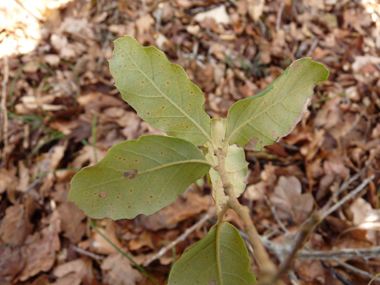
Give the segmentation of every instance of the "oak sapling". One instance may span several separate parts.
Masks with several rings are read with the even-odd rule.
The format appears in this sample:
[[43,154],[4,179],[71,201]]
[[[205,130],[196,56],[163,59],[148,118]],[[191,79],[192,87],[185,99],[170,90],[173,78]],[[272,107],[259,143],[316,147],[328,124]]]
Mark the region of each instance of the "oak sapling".
[[[260,257],[260,268],[263,274],[275,274],[275,269],[258,238],[257,233],[247,212],[237,199],[245,189],[243,178],[247,174],[248,164],[245,160],[244,149],[261,150],[264,146],[272,144],[291,132],[306,112],[315,85],[327,79],[328,71],[323,65],[306,58],[296,60],[271,85],[258,95],[238,101],[229,109],[226,119],[211,119],[203,109],[204,100],[201,90],[191,82],[182,67],[170,63],[164,53],[153,47],[142,47],[133,37],[128,36],[115,40],[114,56],[110,61],[110,69],[122,98],[134,108],[139,116],[153,126],[165,132],[169,136],[148,135],[142,136],[137,140],[130,140],[117,144],[108,151],[104,159],[92,166],[84,168],[73,177],[68,199],[72,201],[90,217],[98,219],[108,217],[112,219],[132,219],[140,214],[150,215],[169,205],[191,184],[209,172],[213,188],[213,195],[218,215],[218,221],[204,238],[188,249],[174,265],[169,277],[169,284],[254,284],[256,280],[252,272],[247,250],[241,237],[236,228],[223,220],[227,209],[231,208],[239,214],[246,226],[246,230],[256,254]],[[199,149],[200,145],[204,147],[206,156]]]

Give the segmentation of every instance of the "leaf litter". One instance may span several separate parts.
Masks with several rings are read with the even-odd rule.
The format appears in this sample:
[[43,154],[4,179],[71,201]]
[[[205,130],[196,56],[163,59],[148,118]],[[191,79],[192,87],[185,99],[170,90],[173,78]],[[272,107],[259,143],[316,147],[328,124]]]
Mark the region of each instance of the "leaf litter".
[[[205,93],[205,111],[213,118],[226,118],[228,108],[237,100],[258,94],[275,80],[292,61],[301,57],[309,57],[326,65],[330,72],[329,81],[317,86],[305,116],[288,137],[282,138],[279,145],[265,147],[259,152],[246,152],[246,159],[249,163],[248,190],[239,199],[251,209],[252,217],[260,233],[274,235],[273,242],[286,243],[284,234],[270,232],[280,227],[266,201],[266,196],[284,225],[293,234],[312,210],[318,210],[350,178],[366,166],[370,166],[360,180],[375,174],[375,178],[364,191],[326,219],[312,235],[308,243],[313,250],[360,249],[379,245],[378,223],[380,151],[379,145],[380,73],[380,8],[376,1],[260,1],[240,0],[233,3],[213,0],[168,2],[100,0],[90,5],[82,1],[20,1],[21,5],[1,4],[0,80],[4,83],[8,121],[2,110],[0,139],[2,158],[0,167],[0,284],[96,284],[122,282],[126,284],[148,284],[146,279],[124,258],[98,234],[89,228],[89,219],[67,199],[70,180],[80,168],[94,164],[104,156],[110,147],[126,139],[136,139],[141,135],[162,133],[139,118],[131,107],[123,102],[109,71],[108,60],[112,57],[113,41],[125,35],[134,36],[143,46],[152,45],[164,50],[172,63],[181,65],[194,83]],[[151,216],[114,222],[106,219],[98,221],[101,231],[120,248],[128,252],[140,264],[166,244],[176,239],[213,205],[209,197],[210,189],[207,184],[201,187],[192,186],[171,205]],[[301,284],[367,284],[370,280],[332,261],[297,261],[293,269]],[[163,285],[169,272],[173,254],[169,252],[146,268]],[[175,246],[176,259],[188,247],[204,237],[206,233],[201,227]],[[358,260],[344,260],[374,276],[380,271],[377,258],[369,263]],[[240,219],[231,214],[227,219],[242,229]],[[347,196],[358,184],[356,180],[339,197]],[[92,261],[91,253],[100,256],[100,265]],[[211,220],[203,225],[208,229],[213,225]],[[338,273],[343,281],[335,279]],[[94,115],[98,119],[93,126]]]

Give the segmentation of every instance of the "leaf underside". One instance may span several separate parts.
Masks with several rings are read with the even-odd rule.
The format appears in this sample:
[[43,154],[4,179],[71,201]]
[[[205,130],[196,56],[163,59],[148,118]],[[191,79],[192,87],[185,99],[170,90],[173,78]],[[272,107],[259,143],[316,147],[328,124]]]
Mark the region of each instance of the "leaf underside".
[[[244,149],[239,147],[236,145],[228,146],[227,154],[225,164],[226,171],[229,179],[234,188],[235,197],[239,197],[244,191],[247,185],[244,183],[244,179],[248,172],[248,164],[245,159],[245,154]],[[209,171],[213,189],[213,196],[215,201],[218,205],[222,205],[226,203],[229,197],[225,195],[221,180],[218,172],[213,169]],[[215,165],[219,164],[218,163],[218,158],[210,152],[205,156],[207,160]]]
[[229,109],[227,117],[228,121],[226,138],[228,143],[232,144],[236,143],[247,148],[255,150],[260,150],[266,145],[272,144],[282,137],[290,133],[303,116],[307,109],[307,105],[313,93],[313,87],[318,83],[326,80],[329,73],[325,66],[319,63],[311,61],[311,58],[304,58],[295,61],[287,68],[283,74],[279,77],[267,88],[262,92],[256,96],[238,101]]
[[247,249],[238,231],[230,224],[224,221],[220,226],[214,225],[205,237],[185,251],[178,261],[174,265],[170,273],[169,280],[169,285],[196,284],[229,285],[242,284],[255,284],[256,280],[251,270],[251,266]]
[[138,140],[130,140],[120,143],[109,149],[104,159],[94,166],[84,168],[73,177],[69,194],[68,200],[72,201],[90,217],[98,219],[108,217],[115,220],[124,218],[131,219],[140,214],[150,215],[173,202],[189,185],[205,175],[211,167],[195,145],[183,139],[154,135],[141,136]]
[[127,36],[115,41],[114,57],[110,61],[110,69],[112,74],[115,79],[117,88],[120,92],[124,100],[128,102],[137,112],[140,117],[153,126],[163,131],[169,135],[185,139],[199,146],[204,144],[210,137],[210,118],[203,109],[204,99],[203,95],[200,89],[190,81],[187,75],[181,66],[171,64],[167,59],[164,53],[153,47],[142,47],[133,37]]

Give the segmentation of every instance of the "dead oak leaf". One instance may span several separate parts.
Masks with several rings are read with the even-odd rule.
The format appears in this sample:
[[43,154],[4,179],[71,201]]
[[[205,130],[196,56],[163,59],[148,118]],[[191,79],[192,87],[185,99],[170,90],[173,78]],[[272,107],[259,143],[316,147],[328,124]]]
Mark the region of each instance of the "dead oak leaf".
[[53,266],[55,261],[56,255],[56,251],[60,250],[60,241],[58,235],[60,231],[60,219],[59,215],[57,211],[54,211],[50,219],[50,225],[46,227],[41,231],[42,236],[43,237],[29,244],[27,239],[26,243],[28,244],[24,248],[23,252],[25,255],[25,266],[19,278],[22,282],[37,274],[42,271],[46,272],[50,270]]
[[106,283],[111,284],[130,285],[134,285],[138,283],[136,282],[142,281],[143,278],[140,272],[132,267],[130,263],[124,256],[119,253],[114,253],[116,254],[109,255],[103,262],[101,266],[102,270],[108,271],[104,277],[103,282]]
[[313,198],[311,194],[307,193],[301,194],[302,190],[301,183],[295,176],[285,177],[286,176],[281,176],[276,187],[274,192],[271,196],[270,199],[276,208],[277,213],[280,219],[290,221],[296,224],[300,224],[308,218],[313,208]]
[[30,222],[26,212],[24,205],[17,205],[11,206],[7,208],[5,216],[1,222],[0,227],[0,238],[3,243],[11,245],[18,245],[24,243],[28,235],[32,232],[33,226]]
[[67,238],[74,244],[76,244],[80,242],[86,230],[86,225],[83,221],[86,217],[83,212],[83,211],[77,208],[74,203],[70,202],[66,202],[59,205],[57,209],[60,214],[61,218],[61,225],[63,236]]
[[74,285],[85,284],[90,284],[94,277],[92,269],[92,262],[90,258],[83,257],[83,258],[72,260],[74,261],[67,262],[58,266],[54,268],[53,273],[58,278],[54,284],[55,285],[63,285],[67,284]]

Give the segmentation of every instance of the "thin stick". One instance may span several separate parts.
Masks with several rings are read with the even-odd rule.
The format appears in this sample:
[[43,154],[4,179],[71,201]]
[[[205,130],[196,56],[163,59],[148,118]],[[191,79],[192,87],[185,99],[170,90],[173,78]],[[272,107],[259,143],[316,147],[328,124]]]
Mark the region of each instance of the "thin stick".
[[143,266],[146,267],[152,262],[157,259],[161,257],[168,251],[171,249],[180,242],[186,240],[189,234],[193,232],[200,227],[209,219],[214,216],[216,210],[214,207],[213,209],[205,214],[199,221],[189,228],[185,230],[186,231],[173,241],[164,247],[160,249],[160,251],[148,259],[143,263]]
[[283,9],[285,5],[284,1],[282,1],[279,6],[277,14],[276,23],[276,31],[277,33],[280,28],[281,22],[281,18],[283,10]]
[[96,113],[93,117],[92,124],[92,130],[91,134],[92,138],[92,144],[94,155],[95,163],[98,163],[97,151],[96,146],[96,126],[97,120],[97,116]]
[[1,105],[3,121],[3,127],[2,138],[4,145],[4,147],[2,153],[2,160],[4,165],[6,164],[6,160],[8,148],[8,117],[6,105],[7,91],[6,93],[7,89],[6,87],[8,82],[9,76],[9,72],[8,57],[9,56],[5,55],[3,60],[4,64],[4,69],[2,87],[2,94]]
[[87,256],[93,258],[91,259],[100,260],[104,260],[105,257],[103,256],[98,255],[88,251],[82,249],[76,246],[73,247],[74,251],[75,251],[79,253]]
[[377,278],[372,275],[371,274],[367,272],[357,268],[353,266],[348,264],[348,263],[342,261],[337,258],[334,258],[333,260],[340,265],[348,269],[353,272],[368,278],[371,280],[378,281],[380,281],[380,278]]
[[320,211],[322,215],[321,220],[323,220],[329,215],[335,211],[339,208],[350,199],[352,198],[364,189],[375,177],[374,173],[373,175],[372,175],[364,180],[363,181],[356,189],[352,191],[337,203],[325,212],[324,213]]
[[293,236],[287,229],[281,221],[276,211],[275,206],[271,204],[271,203],[266,195],[263,196],[266,202],[270,209],[273,214],[276,221],[285,234],[285,237],[288,238],[293,237]]
[[365,173],[368,167],[363,168],[360,172],[356,174],[352,177],[345,183],[343,183],[339,189],[328,201],[320,211],[323,212],[327,211],[327,210],[338,196],[345,190],[349,187],[351,183],[355,181],[361,176]]
[[293,243],[292,249],[290,253],[286,258],[278,272],[276,276],[274,277],[272,282],[274,282],[280,278],[282,274],[290,269],[292,264],[293,259],[295,258],[297,253],[299,249],[301,249],[306,242],[310,235],[314,230],[316,226],[320,223],[321,219],[319,213],[314,213],[300,228],[298,231]]
[[[272,283],[279,279],[282,274],[287,271],[291,267],[292,261],[296,256],[298,251],[300,250],[307,240],[310,235],[314,230],[317,225],[321,222],[329,215],[335,211],[339,208],[346,202],[357,194],[365,188],[368,184],[368,183],[374,179],[375,175],[371,175],[370,177],[366,179],[354,190],[350,192],[350,193],[328,210],[324,206],[320,211],[315,213],[307,219],[298,231],[291,247],[292,249],[289,255],[283,263],[276,276],[272,279]],[[329,200],[327,204],[330,205],[335,198],[346,188],[348,187],[350,183],[357,179],[361,173],[359,173],[349,180],[346,184],[342,186],[336,194]]]
[[297,257],[299,259],[306,259],[329,260],[334,260],[335,258],[352,259],[361,259],[378,258],[380,255],[380,246],[376,246],[378,247],[373,247],[361,249],[345,249],[325,251],[312,251],[302,250],[298,252]]

